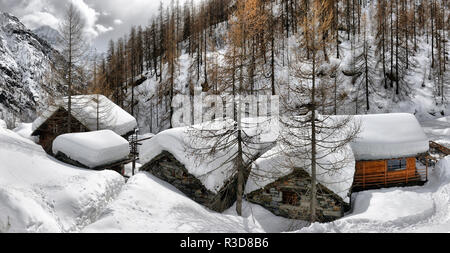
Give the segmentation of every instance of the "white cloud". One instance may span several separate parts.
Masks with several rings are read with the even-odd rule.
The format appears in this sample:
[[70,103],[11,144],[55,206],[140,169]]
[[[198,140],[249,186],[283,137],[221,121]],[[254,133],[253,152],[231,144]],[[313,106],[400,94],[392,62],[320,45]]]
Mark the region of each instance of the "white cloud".
[[[128,33],[131,25],[140,25],[144,26],[149,24],[149,20],[158,12],[159,0],[62,0],[0,0],[0,10],[9,12],[18,17],[31,29],[46,25],[56,29],[59,25],[59,21],[63,19],[68,2],[73,4],[80,12],[82,17],[85,21],[85,33],[88,40],[101,50],[106,50],[107,46],[107,42],[111,39],[116,39]],[[171,2],[168,0],[161,0],[166,7]],[[188,0],[180,0],[181,4]],[[195,4],[201,0],[194,0]]]
[[98,24],[96,25],[96,29],[100,34],[103,33],[104,33],[114,30],[114,28],[112,27],[106,27],[100,24]]
[[80,12],[82,18],[84,19],[85,23],[85,32],[88,37],[88,39],[92,39],[91,40],[95,38],[99,35],[99,31],[97,29],[97,21],[100,14],[99,12],[98,12],[94,9],[88,6],[84,1],[85,0],[71,0],[71,2]]
[[29,29],[35,29],[45,25],[52,27],[54,29],[58,29],[59,23],[59,19],[52,14],[47,12],[35,12],[33,13],[27,14],[22,17],[21,20]]
[[119,25],[123,24],[123,21],[119,19],[115,19],[113,22],[115,23],[113,24]]

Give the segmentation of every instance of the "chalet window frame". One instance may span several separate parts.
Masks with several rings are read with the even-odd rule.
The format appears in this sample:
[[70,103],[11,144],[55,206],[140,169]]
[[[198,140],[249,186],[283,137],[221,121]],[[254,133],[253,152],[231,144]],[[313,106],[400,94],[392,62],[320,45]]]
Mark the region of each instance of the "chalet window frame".
[[[386,165],[387,172],[392,172],[403,171],[407,170],[408,160],[405,158],[400,158],[396,159],[393,159],[387,160]],[[395,162],[398,162],[394,164],[391,164]]]

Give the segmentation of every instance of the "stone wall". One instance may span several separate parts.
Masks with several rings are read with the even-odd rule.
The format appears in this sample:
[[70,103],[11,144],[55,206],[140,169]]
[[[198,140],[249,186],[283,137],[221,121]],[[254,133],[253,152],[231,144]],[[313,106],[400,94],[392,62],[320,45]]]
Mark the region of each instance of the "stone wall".
[[170,152],[164,151],[150,162],[144,165],[140,169],[140,171],[147,171],[158,178],[167,182],[174,186],[188,197],[200,204],[204,205],[210,209],[218,212],[222,212],[232,206],[236,200],[236,188],[237,182],[236,177],[230,179],[224,184],[225,186],[216,194],[205,188],[201,181],[189,173],[183,164],[181,164]]
[[[246,195],[248,201],[262,206],[269,210],[276,215],[292,219],[309,220],[310,216],[310,196],[311,178],[308,173],[302,170],[298,170],[293,173],[280,179],[273,183],[268,185],[264,188]],[[318,185],[317,196],[317,217],[319,221],[324,222],[332,221],[342,217],[345,211],[349,210],[349,205],[343,202],[341,198],[323,186]]]
[[94,170],[111,170],[115,171],[120,174],[123,174],[124,164],[130,162],[126,160],[125,161],[121,161],[111,164],[100,166],[94,168],[90,168],[87,166],[81,163],[70,158],[62,152],[58,152],[54,157],[58,160],[67,164],[82,168]]

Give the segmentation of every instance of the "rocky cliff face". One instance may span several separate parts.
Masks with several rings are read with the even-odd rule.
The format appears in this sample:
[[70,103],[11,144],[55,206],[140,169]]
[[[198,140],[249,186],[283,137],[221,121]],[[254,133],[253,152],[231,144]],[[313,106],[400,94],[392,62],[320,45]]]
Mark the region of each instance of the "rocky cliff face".
[[46,100],[50,93],[58,94],[62,91],[62,87],[53,87],[44,80],[44,77],[50,68],[50,64],[52,60],[62,56],[47,42],[29,30],[15,17],[7,13],[0,13],[0,119],[2,118],[11,125],[14,120],[28,122],[32,121],[36,116],[38,110],[46,106]]
[[61,51],[62,47],[62,42],[63,38],[61,34],[56,30],[49,26],[43,26],[33,30],[33,34],[34,33],[42,39],[49,43],[52,47],[59,51]]

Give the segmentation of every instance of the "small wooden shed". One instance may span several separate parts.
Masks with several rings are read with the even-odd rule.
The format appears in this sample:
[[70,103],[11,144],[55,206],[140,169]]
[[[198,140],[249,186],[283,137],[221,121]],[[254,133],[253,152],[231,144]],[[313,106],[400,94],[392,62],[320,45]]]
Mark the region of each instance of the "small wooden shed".
[[395,113],[397,114],[385,114],[356,116],[355,119],[361,121],[361,132],[351,145],[353,150],[356,161],[356,169],[353,188],[354,191],[394,186],[404,186],[422,184],[428,180],[428,171],[427,166],[417,166],[417,158],[426,154],[429,149],[429,141],[415,116],[411,114]]
[[133,133],[137,127],[137,122],[135,118],[103,95],[81,95],[77,96],[72,96],[72,104],[71,108],[72,122],[70,131],[68,131],[67,123],[68,113],[68,98],[65,97],[57,101],[42,112],[40,116],[33,122],[32,129],[32,136],[39,136],[39,143],[47,153],[52,154],[52,144],[56,137],[63,134],[70,133],[85,132],[101,130],[111,130],[126,139]]

